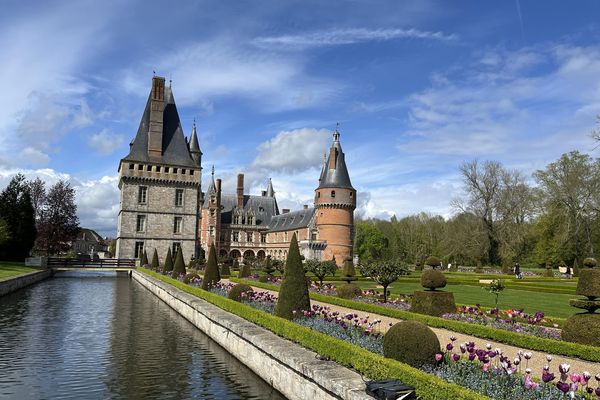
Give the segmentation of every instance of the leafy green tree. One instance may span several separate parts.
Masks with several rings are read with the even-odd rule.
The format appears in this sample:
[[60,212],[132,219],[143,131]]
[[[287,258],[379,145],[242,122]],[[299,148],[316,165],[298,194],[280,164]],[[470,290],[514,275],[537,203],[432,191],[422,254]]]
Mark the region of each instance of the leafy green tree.
[[0,218],[0,246],[10,240],[10,232],[9,227],[5,220]]
[[358,254],[360,259],[366,262],[372,260],[381,258],[388,245],[388,240],[382,232],[375,225],[375,224],[369,221],[363,221],[361,222],[357,222],[355,227],[356,231],[355,246],[356,253]]
[[320,288],[322,287],[324,278],[329,275],[333,276],[337,271],[337,265],[335,261],[329,260],[320,261],[316,260],[306,260],[304,264],[304,268],[305,272],[309,272],[316,276],[319,281]]
[[301,312],[305,310],[310,310],[310,301],[307,280],[305,275],[299,250],[296,235],[294,234],[291,240],[283,279],[279,293],[277,304],[275,310],[275,315],[283,318],[290,319],[301,316]]
[[409,274],[409,269],[398,260],[381,260],[379,261],[375,261],[359,265],[359,269],[362,275],[370,278],[383,287],[384,297],[384,302],[387,302],[387,290],[388,286],[397,280],[400,276]]
[[[502,280],[494,279],[496,280],[492,280],[489,284],[488,287],[485,288],[487,291],[495,296],[495,309],[498,310],[498,307],[499,297],[501,293],[505,288],[505,284]],[[495,314],[498,315],[498,313]]]
[[281,260],[275,259],[271,259],[271,264],[272,268],[273,268],[282,274],[284,273],[285,269],[285,265],[283,261]]
[[34,212],[29,188],[26,183],[24,175],[18,174],[12,178],[8,185],[0,194],[0,217],[6,224],[7,235],[5,235],[6,241],[0,245],[0,259],[12,261],[23,261],[29,254],[34,245],[36,234],[36,230]]
[[202,289],[209,290],[215,286],[220,280],[220,276],[217,262],[216,251],[214,244],[211,244],[208,257],[207,264],[204,274],[202,286]]

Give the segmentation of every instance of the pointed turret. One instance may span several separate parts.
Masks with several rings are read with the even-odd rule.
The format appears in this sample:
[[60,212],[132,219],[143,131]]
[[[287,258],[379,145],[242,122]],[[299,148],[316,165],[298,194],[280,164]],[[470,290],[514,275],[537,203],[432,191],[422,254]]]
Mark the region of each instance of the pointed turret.
[[199,143],[197,135],[195,119],[194,119],[189,147],[190,153],[195,162],[199,165],[201,164],[201,159],[202,153],[200,149]]
[[207,190],[207,194],[216,194],[216,187],[214,177],[214,164],[212,167],[211,176],[211,180],[209,186]]
[[346,166],[344,154],[342,150],[339,138],[340,139],[339,124],[333,134],[333,142],[328,156],[325,160],[319,181],[318,189],[323,188],[339,188],[354,189],[351,183],[348,171]]
[[269,181],[268,186],[266,192],[266,196],[269,197],[274,197],[275,195],[275,194],[272,183],[271,178],[269,178]]

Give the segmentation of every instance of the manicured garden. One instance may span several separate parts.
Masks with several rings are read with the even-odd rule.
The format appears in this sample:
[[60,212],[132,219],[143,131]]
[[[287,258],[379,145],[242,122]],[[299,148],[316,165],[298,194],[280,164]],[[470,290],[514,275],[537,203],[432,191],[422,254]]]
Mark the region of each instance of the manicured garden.
[[4,279],[21,275],[34,272],[39,271],[39,269],[32,267],[27,267],[22,263],[10,262],[0,262],[0,279]]

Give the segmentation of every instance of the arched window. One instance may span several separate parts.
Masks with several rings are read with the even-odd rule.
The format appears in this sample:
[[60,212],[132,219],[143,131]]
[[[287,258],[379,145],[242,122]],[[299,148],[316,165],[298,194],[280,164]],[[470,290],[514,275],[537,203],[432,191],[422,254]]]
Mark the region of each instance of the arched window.
[[331,198],[335,198],[335,192],[333,189],[331,192]]

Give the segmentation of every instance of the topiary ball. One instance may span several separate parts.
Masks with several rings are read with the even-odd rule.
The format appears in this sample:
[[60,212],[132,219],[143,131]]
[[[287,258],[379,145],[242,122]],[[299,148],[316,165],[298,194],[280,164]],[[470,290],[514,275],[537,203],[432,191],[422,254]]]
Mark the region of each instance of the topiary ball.
[[200,279],[200,277],[198,274],[194,273],[189,273],[188,275],[187,273],[183,279],[183,283],[188,284],[194,279]]
[[594,258],[590,257],[583,259],[583,265],[588,268],[595,268],[597,265],[597,260]]
[[341,298],[348,299],[353,299],[357,297],[362,296],[362,290],[357,285],[349,283],[345,283],[340,285],[336,288],[337,296]]
[[229,291],[228,298],[237,301],[241,301],[242,295],[242,293],[249,292],[253,292],[253,288],[248,285],[244,284],[237,284]]
[[435,333],[429,327],[422,323],[417,321],[402,321],[392,326],[384,336],[383,346],[384,356],[390,358],[403,362],[417,368],[435,363],[435,355],[440,352],[440,343]]
[[447,282],[446,278],[444,274],[438,270],[427,270],[422,273],[421,278],[421,285],[429,290],[434,290],[438,288],[442,288],[446,286]]
[[438,267],[439,267],[441,262],[439,258],[434,256],[430,256],[428,257],[427,257],[424,263],[426,265],[433,267],[433,268]]
[[583,344],[593,346],[600,346],[600,314],[590,313],[582,313],[573,315],[566,320],[561,333],[561,339],[565,341]]

